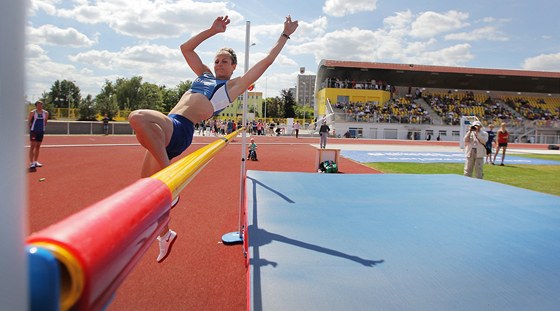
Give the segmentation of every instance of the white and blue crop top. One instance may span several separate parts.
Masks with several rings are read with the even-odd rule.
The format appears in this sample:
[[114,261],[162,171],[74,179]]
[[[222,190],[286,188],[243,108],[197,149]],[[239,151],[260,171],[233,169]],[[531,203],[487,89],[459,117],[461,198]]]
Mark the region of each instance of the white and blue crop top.
[[205,72],[194,80],[191,87],[190,92],[195,93],[199,93],[205,95],[210,101],[214,109],[214,115],[218,114],[228,106],[232,103],[227,92],[226,84],[228,80],[220,80],[213,76],[213,74],[209,72]]

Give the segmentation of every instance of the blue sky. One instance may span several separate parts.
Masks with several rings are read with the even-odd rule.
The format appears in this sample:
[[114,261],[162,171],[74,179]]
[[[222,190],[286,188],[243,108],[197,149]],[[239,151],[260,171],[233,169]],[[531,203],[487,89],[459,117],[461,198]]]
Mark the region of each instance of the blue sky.
[[179,52],[179,46],[191,36],[208,27],[217,16],[228,15],[232,21],[227,31],[204,42],[197,50],[205,63],[211,64],[216,51],[221,47],[230,46],[238,52],[239,65],[236,74],[241,74],[244,68],[245,30],[246,20],[251,22],[250,65],[264,56],[281,33],[285,16],[289,15],[298,20],[300,26],[276,61],[256,84],[256,91],[261,91],[266,96],[278,96],[281,90],[294,86],[300,67],[306,67],[306,74],[315,74],[321,59],[362,61],[547,71],[560,71],[560,5],[557,1],[475,0],[471,1],[329,0],[275,0],[202,1],[182,0],[64,0],[31,0],[28,7],[26,68],[27,76],[27,100],[34,101],[57,80],[72,80],[81,88],[83,96],[97,94],[106,80],[113,81],[120,77],[142,76],[146,82],[173,87],[181,81],[194,80],[194,75]]

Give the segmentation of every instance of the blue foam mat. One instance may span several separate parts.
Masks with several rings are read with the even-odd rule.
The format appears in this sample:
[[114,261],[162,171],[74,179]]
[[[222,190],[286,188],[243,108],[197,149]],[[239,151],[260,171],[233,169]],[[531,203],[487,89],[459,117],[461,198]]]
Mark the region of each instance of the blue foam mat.
[[368,175],[291,173],[248,171],[248,202],[251,310],[534,310],[556,310],[560,302],[560,259],[560,197],[457,175]]

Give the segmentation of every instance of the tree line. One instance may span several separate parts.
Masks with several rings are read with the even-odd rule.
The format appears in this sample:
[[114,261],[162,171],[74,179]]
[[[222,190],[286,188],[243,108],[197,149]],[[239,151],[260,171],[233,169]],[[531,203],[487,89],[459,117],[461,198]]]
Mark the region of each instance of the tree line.
[[[184,93],[191,88],[192,81],[181,81],[175,88],[170,88],[143,81],[143,77],[136,76],[129,78],[117,78],[115,82],[106,80],[99,93],[95,96],[89,95],[82,97],[80,88],[73,81],[65,80],[58,80],[53,83],[49,91],[42,94],[40,100],[44,102],[44,106],[47,111],[58,108],[77,109],[79,114],[78,120],[87,121],[96,120],[98,115],[106,115],[112,120],[119,111],[132,111],[138,109],[150,109],[166,113],[174,107]],[[292,92],[286,89],[281,91],[281,97],[265,98],[266,112],[255,112],[258,117],[266,116],[268,118],[301,118],[305,113],[309,118],[312,114],[312,109],[297,105]]]

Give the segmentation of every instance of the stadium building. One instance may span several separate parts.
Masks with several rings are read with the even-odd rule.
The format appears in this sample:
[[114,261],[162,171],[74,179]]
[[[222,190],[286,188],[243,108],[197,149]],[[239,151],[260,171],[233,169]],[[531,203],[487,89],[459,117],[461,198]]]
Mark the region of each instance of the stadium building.
[[315,85],[315,114],[320,121],[324,118],[331,122],[337,136],[380,139],[439,139],[445,141],[459,141],[461,134],[461,116],[480,119],[485,125],[506,122],[512,141],[551,144],[560,143],[560,72],[553,72],[455,67],[327,60],[322,60],[319,65]]

